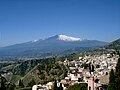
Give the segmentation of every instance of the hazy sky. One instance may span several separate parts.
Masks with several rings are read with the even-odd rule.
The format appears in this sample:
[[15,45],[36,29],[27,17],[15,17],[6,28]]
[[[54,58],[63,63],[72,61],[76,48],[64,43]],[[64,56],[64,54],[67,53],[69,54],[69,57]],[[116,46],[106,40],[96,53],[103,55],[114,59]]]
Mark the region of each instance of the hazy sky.
[[120,0],[0,0],[0,47],[3,46],[29,41],[36,39],[41,39],[45,38],[59,34],[63,34],[72,36],[77,37],[89,39],[94,39],[103,41],[107,41],[109,42],[115,40],[115,39],[120,38]]

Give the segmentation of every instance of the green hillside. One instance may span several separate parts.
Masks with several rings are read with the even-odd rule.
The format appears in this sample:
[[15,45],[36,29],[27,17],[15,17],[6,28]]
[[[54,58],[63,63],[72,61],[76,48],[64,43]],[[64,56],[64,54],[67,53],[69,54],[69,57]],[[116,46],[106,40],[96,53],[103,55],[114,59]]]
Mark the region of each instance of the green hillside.
[[37,84],[46,84],[48,82],[56,80],[55,79],[59,80],[64,78],[65,72],[66,70],[64,65],[62,64],[57,64],[59,63],[55,64],[43,64],[45,65],[40,64],[36,66],[22,78],[24,85],[28,85],[29,81],[30,82],[33,78]]
[[107,49],[117,49],[118,50],[119,49],[120,51],[120,39],[119,39],[115,41],[106,46]]

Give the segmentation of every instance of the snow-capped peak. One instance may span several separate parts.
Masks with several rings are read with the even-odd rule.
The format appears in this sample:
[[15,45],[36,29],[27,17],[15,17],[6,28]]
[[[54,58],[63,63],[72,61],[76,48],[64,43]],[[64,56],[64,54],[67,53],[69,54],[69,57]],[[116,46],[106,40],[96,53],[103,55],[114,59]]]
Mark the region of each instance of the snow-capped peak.
[[58,39],[60,40],[67,41],[82,41],[82,39],[69,36],[63,35],[58,35]]
[[34,40],[31,42],[36,42],[40,40]]

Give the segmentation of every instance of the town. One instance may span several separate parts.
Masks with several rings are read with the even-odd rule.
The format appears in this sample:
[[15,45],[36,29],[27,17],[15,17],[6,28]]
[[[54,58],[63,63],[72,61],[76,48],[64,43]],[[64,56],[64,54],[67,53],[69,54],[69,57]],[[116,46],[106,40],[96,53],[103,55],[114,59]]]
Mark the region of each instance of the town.
[[[105,90],[103,89],[107,88],[109,81],[109,71],[110,73],[111,69],[115,69],[117,62],[117,61],[119,57],[118,55],[104,54],[100,55],[92,55],[92,56],[90,55],[82,57],[79,57],[78,60],[74,60],[70,61],[66,58],[63,63],[60,61],[56,63],[62,63],[68,68],[68,72],[66,76],[63,80],[57,81],[57,86],[59,87],[61,84],[63,88],[63,90],[65,90],[70,86],[76,84],[83,83],[87,84],[87,86],[88,90]],[[54,80],[53,82],[48,82],[48,83],[44,85],[38,84],[40,85],[34,85],[32,88],[32,90],[52,90],[54,84]]]

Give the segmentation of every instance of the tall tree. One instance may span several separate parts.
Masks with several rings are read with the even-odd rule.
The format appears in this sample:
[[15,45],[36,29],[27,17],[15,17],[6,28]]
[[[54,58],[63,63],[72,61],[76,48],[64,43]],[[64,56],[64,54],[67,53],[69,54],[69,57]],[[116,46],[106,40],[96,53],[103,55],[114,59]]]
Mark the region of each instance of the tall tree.
[[57,83],[56,79],[54,82],[53,90],[58,90]]
[[23,88],[24,86],[24,85],[21,79],[19,81],[19,87]]
[[33,78],[28,84],[28,86],[32,87],[32,86],[36,84],[35,80]]
[[5,83],[2,77],[1,80],[1,86],[0,90],[6,90]]
[[11,84],[11,82],[7,90],[15,90],[15,84]]
[[115,77],[114,70],[112,68],[110,72],[109,81],[108,90],[116,90],[115,87]]
[[120,58],[119,58],[116,66],[115,77],[116,86],[116,90],[120,90]]
[[65,90],[87,90],[87,85],[88,87],[87,83],[79,83],[81,84],[77,84],[71,85],[68,87],[69,88]]
[[89,71],[91,75],[91,64],[89,64]]
[[92,65],[91,68],[91,72],[94,72],[94,65]]
[[60,83],[59,90],[63,90],[62,83]]

